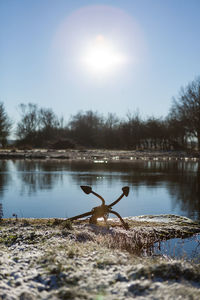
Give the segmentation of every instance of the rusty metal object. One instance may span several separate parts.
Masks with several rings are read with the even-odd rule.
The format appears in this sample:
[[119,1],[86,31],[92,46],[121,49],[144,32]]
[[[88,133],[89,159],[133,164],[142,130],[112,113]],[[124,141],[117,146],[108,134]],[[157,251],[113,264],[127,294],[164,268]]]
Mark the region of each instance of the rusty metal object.
[[109,214],[111,213],[117,216],[120,220],[123,226],[127,231],[129,228],[128,224],[124,221],[120,215],[120,214],[115,211],[112,210],[112,207],[115,205],[125,196],[127,197],[129,193],[129,188],[130,187],[126,186],[122,188],[123,193],[120,195],[118,199],[113,202],[109,205],[107,205],[105,204],[105,200],[100,195],[93,191],[92,192],[92,188],[89,186],[81,186],[81,188],[86,194],[90,194],[91,193],[97,197],[102,201],[102,204],[99,206],[95,207],[90,211],[83,214],[78,215],[74,217],[68,219],[66,220],[72,221],[89,216],[91,216],[89,220],[89,223],[92,224],[97,224],[97,219],[103,217],[106,224],[107,224],[107,219]]

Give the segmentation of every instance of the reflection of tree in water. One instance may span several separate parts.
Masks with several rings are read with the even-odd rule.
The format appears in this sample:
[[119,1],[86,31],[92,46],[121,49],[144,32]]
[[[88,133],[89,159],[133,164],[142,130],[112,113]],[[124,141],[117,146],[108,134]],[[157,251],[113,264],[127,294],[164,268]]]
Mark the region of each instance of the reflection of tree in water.
[[56,185],[58,181],[62,181],[63,177],[63,174],[61,173],[62,169],[59,165],[53,164],[48,161],[25,161],[17,160],[19,161],[15,161],[16,168],[19,173],[18,174],[22,182],[22,188],[21,192],[22,194],[28,191],[29,196],[30,195],[35,193],[39,190],[44,190],[51,189]]
[[179,205],[180,205],[181,210],[187,212],[187,216],[191,218],[199,219],[200,217],[200,164],[198,163],[180,163],[179,166],[179,172],[174,179],[174,182],[169,183],[168,188],[169,191],[172,198],[174,202],[174,206]]
[[120,181],[130,185],[136,188],[143,185],[154,187],[159,186],[161,181],[162,182],[166,180],[167,172],[165,175],[165,171],[169,170],[168,163],[164,164],[160,162],[138,162],[132,163],[122,162],[116,162],[104,164],[97,164],[85,162],[84,163],[76,162],[71,165],[71,178],[75,181],[77,185],[81,185],[85,184],[94,186],[98,184],[99,178],[103,178],[105,177],[109,184],[112,184],[112,181],[117,179],[118,177]]
[[[100,178],[105,176],[110,185],[114,179],[119,178],[119,181],[126,184],[135,189],[142,185],[149,187],[163,186],[167,188],[171,197],[174,202],[174,206],[179,205],[182,211],[186,212],[188,217],[200,218],[200,164],[193,162],[179,162],[139,161],[141,162],[129,163],[110,163],[106,164],[78,163],[71,164],[71,169],[74,173],[71,174],[73,180],[79,185],[89,185],[96,186]],[[196,212],[196,215],[193,213]]]
[[9,162],[5,160],[0,160],[0,218],[4,217],[3,216],[3,210],[2,199],[4,195],[5,188],[8,184],[10,180],[11,179],[9,174],[8,171],[8,164]]
[[[200,164],[193,162],[179,162],[139,161],[128,163],[130,162],[112,162],[105,164],[96,164],[92,162],[86,162],[80,161],[71,163],[68,161],[44,161],[16,161],[15,164],[25,188],[21,191],[23,192],[28,189],[28,194],[36,193],[39,188],[39,190],[48,189],[52,189],[58,182],[63,180],[63,176],[68,176],[77,185],[90,185],[96,187],[103,178],[110,185],[115,184],[118,180],[120,185],[128,185],[136,190],[142,185],[149,187],[157,187],[164,186],[168,190],[173,202],[174,206],[178,205],[182,211],[185,211],[188,217],[200,217]],[[5,184],[6,180],[0,177],[0,186]],[[194,211],[198,213],[194,216]],[[3,179],[5,182],[1,183]]]
[[3,206],[1,202],[0,204],[0,219],[2,219],[3,215]]

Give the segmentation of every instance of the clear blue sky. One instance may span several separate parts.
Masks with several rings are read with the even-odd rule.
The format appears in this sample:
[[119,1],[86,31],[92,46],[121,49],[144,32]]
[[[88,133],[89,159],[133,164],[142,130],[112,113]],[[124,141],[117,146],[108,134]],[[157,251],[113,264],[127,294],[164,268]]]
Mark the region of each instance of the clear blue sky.
[[[17,121],[19,117],[18,104],[31,102],[36,103],[40,106],[52,108],[58,116],[64,116],[66,120],[80,110],[93,110],[102,113],[113,112],[123,118],[128,110],[132,112],[139,110],[142,116],[166,116],[171,105],[172,97],[177,95],[180,88],[200,74],[200,0],[107,0],[103,1],[83,0],[0,0],[0,101],[4,103],[7,111],[11,118]],[[84,46],[98,34],[117,43],[117,51],[126,56],[127,60],[125,64],[109,74],[103,75],[93,74],[87,65],[84,69],[79,60],[84,53]]]

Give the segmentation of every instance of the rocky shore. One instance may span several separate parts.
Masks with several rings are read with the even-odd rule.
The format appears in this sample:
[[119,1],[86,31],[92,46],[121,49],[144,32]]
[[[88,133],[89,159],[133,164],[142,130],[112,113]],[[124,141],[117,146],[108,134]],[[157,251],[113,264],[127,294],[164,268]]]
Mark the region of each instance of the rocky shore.
[[200,153],[198,152],[173,151],[140,151],[132,150],[128,151],[122,150],[64,150],[49,150],[45,149],[25,150],[20,150],[12,149],[8,150],[0,149],[0,159],[51,159],[84,160],[88,160],[96,162],[121,161],[151,160],[155,160],[170,161],[170,160],[177,161],[200,161]]
[[200,264],[185,260],[176,260],[160,255],[154,255],[152,248],[155,242],[174,237],[185,237],[200,233],[200,224],[187,218],[170,215],[161,216],[143,216],[126,219],[131,229],[127,231],[120,227],[117,219],[110,219],[108,228],[101,220],[98,226],[88,224],[87,220],[76,222],[72,224],[62,219],[2,219],[0,226],[0,299],[12,300],[17,299],[25,300],[42,299],[89,299],[94,300],[115,299],[200,299]]

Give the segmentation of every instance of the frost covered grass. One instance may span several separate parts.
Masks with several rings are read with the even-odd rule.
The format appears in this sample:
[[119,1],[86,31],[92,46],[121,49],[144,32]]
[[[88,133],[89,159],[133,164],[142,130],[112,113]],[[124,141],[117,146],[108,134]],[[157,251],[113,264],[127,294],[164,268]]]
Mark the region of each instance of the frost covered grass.
[[[137,298],[142,299],[200,299],[200,264],[195,264],[182,260],[175,260],[161,256],[148,255],[153,242],[159,238],[159,232],[163,235],[172,231],[172,225],[154,223],[150,226],[144,222],[130,222],[131,228],[128,232],[115,224],[109,228],[103,227],[100,221],[100,226],[90,225],[86,222],[77,222],[73,224],[59,219],[17,219],[5,219],[0,223],[0,299],[31,299],[111,299],[116,300]],[[173,225],[174,234],[180,232],[180,225]],[[197,229],[197,225],[191,225],[192,230]],[[183,230],[187,227],[185,223]]]

